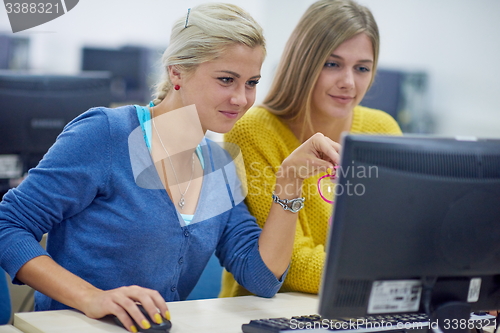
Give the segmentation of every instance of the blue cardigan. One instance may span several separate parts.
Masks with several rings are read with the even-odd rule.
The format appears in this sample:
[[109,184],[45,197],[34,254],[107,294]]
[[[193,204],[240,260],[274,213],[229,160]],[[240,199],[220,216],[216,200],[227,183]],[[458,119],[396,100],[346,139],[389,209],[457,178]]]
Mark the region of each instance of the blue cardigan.
[[[278,280],[264,264],[258,251],[258,238],[261,231],[245,205],[234,165],[228,153],[213,142],[204,141],[203,155],[207,165],[199,201],[192,224],[186,226],[162,185],[151,160],[134,106],[127,106],[114,109],[96,108],[89,110],[69,123],[40,163],[17,188],[9,191],[0,204],[0,265],[13,277],[26,262],[35,257],[48,254],[59,264],[97,287],[106,290],[133,284],[159,291],[166,301],[184,300],[194,287],[214,250],[222,265],[233,274],[238,282],[257,295],[271,297],[278,291],[286,275]],[[38,292],[35,297],[37,310],[63,309],[67,307]],[[38,244],[43,234],[48,232],[47,252]]]
[[9,289],[7,284],[6,275],[4,271],[0,268],[0,326],[8,323],[10,319],[11,315],[11,307]]

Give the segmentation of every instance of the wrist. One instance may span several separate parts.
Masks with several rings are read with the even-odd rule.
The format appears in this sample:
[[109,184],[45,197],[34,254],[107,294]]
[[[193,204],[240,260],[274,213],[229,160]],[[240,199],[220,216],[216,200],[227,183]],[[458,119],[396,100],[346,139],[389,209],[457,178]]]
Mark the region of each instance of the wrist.
[[103,290],[97,288],[91,285],[81,290],[81,292],[78,301],[77,300],[78,305],[73,308],[80,310],[88,316],[92,316],[91,315],[94,310],[96,305],[95,300],[99,297],[99,293],[103,293]]
[[289,199],[298,197],[301,195],[302,189],[303,180],[299,178],[289,178],[282,176],[277,175],[276,180],[274,191],[275,194],[284,199]]
[[279,204],[285,211],[289,211],[293,213],[296,213],[301,210],[304,206],[304,202],[305,198],[303,197],[299,197],[291,199],[285,199],[281,198],[273,192],[272,196],[273,202]]

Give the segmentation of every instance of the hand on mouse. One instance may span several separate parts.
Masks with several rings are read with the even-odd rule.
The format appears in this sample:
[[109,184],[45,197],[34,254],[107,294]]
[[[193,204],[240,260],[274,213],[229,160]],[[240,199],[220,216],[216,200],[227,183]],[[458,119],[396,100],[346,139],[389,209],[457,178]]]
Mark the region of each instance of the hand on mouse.
[[107,315],[115,315],[128,330],[132,332],[138,332],[132,321],[131,317],[145,329],[149,328],[150,324],[138,307],[136,302],[141,303],[151,318],[157,323],[161,323],[164,318],[170,320],[170,314],[165,301],[157,291],[137,286],[129,286],[105,291],[100,290],[91,292],[85,302],[85,305],[82,310],[88,317],[96,319],[101,318]]

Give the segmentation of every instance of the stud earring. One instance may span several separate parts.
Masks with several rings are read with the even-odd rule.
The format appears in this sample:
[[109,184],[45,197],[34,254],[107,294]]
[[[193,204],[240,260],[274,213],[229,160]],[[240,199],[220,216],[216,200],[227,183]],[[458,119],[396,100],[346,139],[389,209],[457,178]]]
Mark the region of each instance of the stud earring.
[[175,85],[174,88],[176,90],[180,90],[180,86],[179,85]]

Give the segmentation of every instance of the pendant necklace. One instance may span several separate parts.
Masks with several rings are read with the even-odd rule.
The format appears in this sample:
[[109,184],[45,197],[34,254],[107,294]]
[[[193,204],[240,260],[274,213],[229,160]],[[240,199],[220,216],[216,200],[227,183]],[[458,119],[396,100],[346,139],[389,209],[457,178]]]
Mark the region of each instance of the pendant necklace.
[[[163,148],[166,153],[174,174],[177,184],[178,189],[181,197],[178,203],[179,208],[182,210],[185,205],[185,199],[184,197],[186,194],[193,178],[194,170],[194,151],[192,157],[192,161],[191,176],[184,193],[181,191],[179,179],[178,178],[172,161],[170,155],[163,142],[156,127],[154,120],[154,107],[150,107],[152,115],[151,120],[156,133]],[[162,160],[162,167],[165,179],[165,181],[167,180],[166,169],[164,164],[164,160]]]

